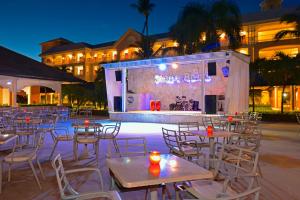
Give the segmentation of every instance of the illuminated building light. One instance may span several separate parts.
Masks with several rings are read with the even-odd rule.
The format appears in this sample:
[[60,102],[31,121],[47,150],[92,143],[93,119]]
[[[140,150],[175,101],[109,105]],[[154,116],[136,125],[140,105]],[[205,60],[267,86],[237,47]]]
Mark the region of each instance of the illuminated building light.
[[172,67],[173,69],[177,69],[178,68],[178,64],[176,63],[172,63]]
[[159,68],[161,71],[165,71],[167,68],[166,64],[162,64],[164,63],[160,64],[159,63]]
[[224,33],[223,32],[220,36],[220,39],[225,39],[226,34]]
[[98,53],[94,54],[94,58],[95,57],[99,56],[96,54]]
[[127,48],[125,51],[124,49],[124,54],[127,54],[129,52]]
[[178,42],[174,42],[173,45],[174,47],[178,47],[179,45],[179,43]]
[[287,93],[283,93],[283,96],[286,97],[289,95]]
[[72,57],[72,54],[68,54],[69,59],[72,59],[73,55]]
[[240,36],[244,36],[248,33],[246,31],[240,31]]

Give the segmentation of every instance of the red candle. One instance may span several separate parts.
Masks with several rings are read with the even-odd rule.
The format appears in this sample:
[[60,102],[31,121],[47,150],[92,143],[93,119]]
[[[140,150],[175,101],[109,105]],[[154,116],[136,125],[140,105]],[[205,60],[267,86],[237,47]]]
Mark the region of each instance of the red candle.
[[155,103],[156,110],[159,111],[160,111],[161,107],[161,103],[158,99]]
[[212,126],[208,126],[207,129],[207,134],[208,136],[212,136],[213,132],[213,127]]
[[30,118],[31,117],[27,116],[25,117],[25,121],[27,124],[30,123]]
[[84,124],[86,127],[89,126],[89,122],[90,124],[89,120],[85,120],[84,123]]
[[235,112],[235,115],[238,115],[238,112]]
[[156,101],[152,100],[150,102],[150,110],[153,111],[155,110],[155,102]]
[[228,116],[228,121],[231,122],[232,122],[233,118],[232,116]]
[[156,177],[158,177],[160,174],[160,165],[150,165],[148,169],[150,174]]
[[157,151],[152,151],[150,154],[149,158],[151,166],[152,165],[159,165],[161,158],[160,157],[160,153]]

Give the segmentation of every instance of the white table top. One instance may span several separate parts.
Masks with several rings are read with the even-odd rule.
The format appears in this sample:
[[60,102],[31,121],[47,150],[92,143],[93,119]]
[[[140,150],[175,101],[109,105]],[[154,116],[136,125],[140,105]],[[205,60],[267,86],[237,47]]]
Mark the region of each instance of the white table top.
[[6,144],[11,141],[17,138],[17,135],[9,134],[0,134],[0,145]]
[[226,131],[214,131],[212,135],[208,136],[207,131],[205,130],[197,130],[193,131],[190,131],[188,132],[196,136],[209,137],[217,138],[218,137],[227,138],[232,137],[230,136],[237,134],[232,132]]
[[159,175],[154,175],[150,172],[149,167],[149,156],[126,157],[118,158],[113,158],[107,159],[107,164],[110,170],[123,187],[130,188],[147,186],[154,185],[158,185],[164,183],[171,183],[184,181],[191,180],[208,179],[213,178],[213,173],[193,163],[171,154],[162,154],[161,157],[160,167],[160,171]]

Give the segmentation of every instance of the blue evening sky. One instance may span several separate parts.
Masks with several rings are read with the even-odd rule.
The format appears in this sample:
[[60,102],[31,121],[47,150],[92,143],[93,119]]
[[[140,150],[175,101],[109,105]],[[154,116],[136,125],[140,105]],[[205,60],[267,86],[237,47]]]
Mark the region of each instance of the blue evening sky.
[[[130,7],[130,4],[135,2],[135,0],[1,0],[0,9],[0,45],[11,49],[33,58],[39,61],[40,43],[58,37],[63,37],[76,42],[82,41],[94,44],[116,40],[130,28],[141,31],[144,18],[137,11]],[[189,0],[151,0],[157,5],[150,17],[150,25],[149,30],[151,34],[166,32],[172,24],[176,21],[178,14],[187,2],[192,2]],[[259,11],[259,2],[262,0],[236,0],[242,12],[245,13]],[[299,4],[297,0],[284,0],[284,6],[289,7],[294,6]],[[212,0],[197,0],[203,2],[214,1]]]

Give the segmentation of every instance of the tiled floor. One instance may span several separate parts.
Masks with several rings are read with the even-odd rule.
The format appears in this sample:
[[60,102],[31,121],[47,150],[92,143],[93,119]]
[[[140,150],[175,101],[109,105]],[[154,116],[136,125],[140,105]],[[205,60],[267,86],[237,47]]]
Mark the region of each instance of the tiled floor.
[[[300,199],[300,138],[299,127],[295,124],[261,124],[264,136],[261,149],[261,165],[263,176],[260,182],[262,186],[261,199],[276,200],[293,200]],[[53,170],[48,159],[53,143],[48,134],[45,144],[40,153],[40,159],[46,176],[46,180],[42,180],[42,190],[39,190],[35,182],[29,166],[25,164],[15,165],[12,172],[12,182],[7,184],[7,166],[4,166],[4,180],[3,191],[0,195],[0,200],[37,199],[41,200],[48,199],[59,199],[58,189]],[[134,136],[142,136],[146,137],[148,150],[158,150],[163,153],[168,151],[164,143],[161,133],[161,127],[178,128],[174,125],[153,124],[139,123],[123,123],[119,137]],[[85,160],[81,160],[77,162],[73,161],[72,148],[72,143],[65,142],[58,145],[56,153],[61,153],[66,170],[88,165],[93,166],[95,165],[94,159]],[[74,185],[82,191],[97,190],[97,180],[93,173],[87,173],[69,177]],[[105,189],[109,189],[109,183],[110,177],[105,163],[106,141],[101,141],[100,150],[100,168],[102,172],[105,184]],[[120,194],[123,199],[134,200],[139,200],[144,199],[145,191],[139,191],[135,192],[128,192]],[[62,124],[69,127],[72,133],[70,121]],[[104,120],[103,123],[107,123],[110,121]]]

